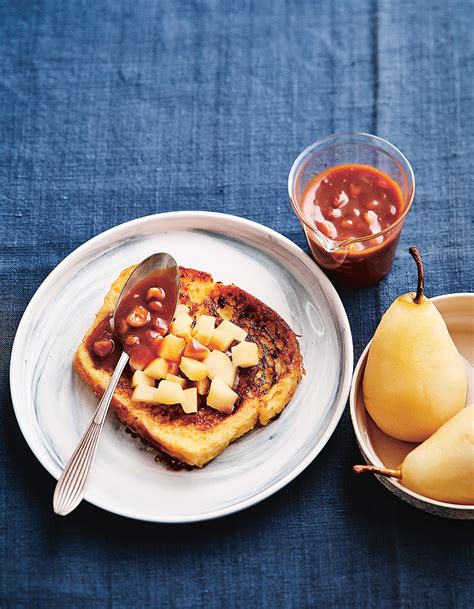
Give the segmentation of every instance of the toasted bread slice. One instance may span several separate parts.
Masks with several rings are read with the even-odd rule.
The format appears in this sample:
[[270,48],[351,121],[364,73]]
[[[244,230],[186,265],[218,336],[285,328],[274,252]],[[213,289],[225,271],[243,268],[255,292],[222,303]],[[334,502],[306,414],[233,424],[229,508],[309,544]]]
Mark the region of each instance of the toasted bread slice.
[[[275,311],[251,295],[234,285],[224,285],[213,281],[212,276],[207,273],[180,267],[180,303],[188,305],[191,315],[207,314],[232,321],[248,332],[247,340],[257,343],[259,351],[259,366],[240,370],[236,391],[239,395],[233,414],[225,415],[205,405],[204,400],[195,414],[185,414],[180,406],[151,405],[133,402],[130,375],[123,375],[113,397],[112,406],[120,420],[131,430],[173,458],[192,466],[202,467],[217,456],[232,442],[259,424],[264,425],[281,412],[294,394],[303,372],[302,360],[296,335]],[[74,357],[74,369],[99,397],[103,395],[110,380],[112,370],[97,367],[88,350],[87,341],[96,327],[110,316],[122,288],[135,266],[122,272],[112,285],[94,322],[81,343]]]

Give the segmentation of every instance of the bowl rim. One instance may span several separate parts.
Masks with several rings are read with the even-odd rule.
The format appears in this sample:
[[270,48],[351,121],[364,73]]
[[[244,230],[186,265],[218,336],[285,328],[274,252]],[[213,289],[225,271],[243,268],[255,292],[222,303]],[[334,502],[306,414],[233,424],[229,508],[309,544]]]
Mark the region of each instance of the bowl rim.
[[[384,467],[384,465],[373,449],[370,449],[366,444],[365,440],[357,422],[356,411],[356,389],[361,372],[366,363],[369,349],[372,342],[372,338],[363,351],[359,358],[353,373],[349,401],[350,399],[350,413],[352,424],[359,448],[360,452],[367,463],[375,466]],[[426,503],[443,509],[456,510],[466,512],[474,512],[474,505],[461,504],[444,502],[429,498],[404,487],[401,483],[387,476],[386,482],[395,488],[401,493],[405,494],[422,503]],[[474,299],[474,293],[470,292],[458,292],[460,293],[445,294],[433,297],[430,300],[435,303],[452,299],[455,300],[461,297],[469,296]]]

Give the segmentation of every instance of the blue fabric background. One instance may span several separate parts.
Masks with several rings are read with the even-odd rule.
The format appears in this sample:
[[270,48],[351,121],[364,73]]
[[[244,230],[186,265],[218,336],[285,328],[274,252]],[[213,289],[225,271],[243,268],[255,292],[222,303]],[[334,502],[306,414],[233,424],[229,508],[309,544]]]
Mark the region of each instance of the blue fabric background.
[[473,607],[473,537],[470,523],[437,519],[400,502],[371,477],[354,480],[349,467],[360,459],[347,411],[323,453],[296,481],[262,504],[222,520],[195,525],[166,526],[127,521],[85,504],[65,520],[50,511],[54,482],[32,456],[18,429],[9,397],[8,372],[10,347],[23,310],[45,276],[75,247],[105,229],[141,215],[177,209],[214,210],[245,216],[278,230],[306,249],[303,234],[287,200],[286,181],[291,163],[303,147],[332,131],[361,130],[384,136],[405,151],[416,173],[417,191],[391,275],[378,286],[364,291],[341,294],[352,326],[356,358],[370,338],[381,314],[396,295],[414,287],[414,267],[405,250],[416,243],[424,255],[427,270],[426,287],[429,295],[474,290],[472,258],[474,121],[472,2],[363,0],[225,2],[114,0],[83,2],[4,0],[0,4],[0,203],[1,207],[0,372],[1,417],[0,436],[0,608],[19,608],[238,607]]

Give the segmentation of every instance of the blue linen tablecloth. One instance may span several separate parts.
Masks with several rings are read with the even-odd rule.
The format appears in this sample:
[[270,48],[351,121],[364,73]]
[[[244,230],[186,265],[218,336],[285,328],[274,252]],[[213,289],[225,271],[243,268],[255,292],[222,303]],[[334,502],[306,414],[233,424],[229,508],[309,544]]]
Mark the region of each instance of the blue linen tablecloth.
[[85,504],[65,520],[50,511],[54,482],[31,454],[17,426],[9,395],[8,373],[10,349],[21,314],[42,280],[73,249],[102,230],[143,215],[170,210],[214,210],[246,217],[276,229],[306,249],[301,229],[289,206],[285,181],[293,160],[304,146],[331,132],[366,131],[385,137],[403,150],[413,164],[417,182],[416,200],[407,220],[393,270],[376,288],[341,294],[352,326],[356,359],[372,335],[381,314],[396,295],[414,287],[414,269],[406,247],[417,243],[426,261],[428,295],[474,290],[472,257],[474,121],[472,2],[363,0],[203,2],[189,0],[72,2],[4,0],[0,5],[0,202],[1,206],[0,373],[1,417],[0,437],[0,608],[18,608],[239,607],[473,607],[473,540],[471,523],[438,519],[402,503],[371,477],[353,480],[351,465],[360,460],[347,410],[328,445],[314,463],[290,485],[260,505],[221,520],[195,525],[167,526],[128,521]]

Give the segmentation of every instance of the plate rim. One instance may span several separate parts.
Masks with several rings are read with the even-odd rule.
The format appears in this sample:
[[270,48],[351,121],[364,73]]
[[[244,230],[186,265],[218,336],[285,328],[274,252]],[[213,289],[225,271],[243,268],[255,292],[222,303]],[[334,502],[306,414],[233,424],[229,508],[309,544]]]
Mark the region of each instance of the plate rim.
[[287,251],[312,269],[325,294],[334,306],[334,313],[340,327],[342,345],[346,352],[344,360],[345,368],[339,380],[341,391],[332,417],[317,443],[294,468],[275,482],[244,500],[222,508],[201,514],[193,514],[177,517],[144,517],[109,505],[105,502],[90,499],[86,490],[83,500],[99,508],[116,515],[141,521],[158,523],[175,524],[206,521],[232,514],[257,504],[284,488],[309,466],[323,449],[333,434],[344,412],[349,396],[353,372],[354,360],[352,335],[348,317],[341,299],[335,288],[325,274],[303,249],[284,235],[258,222],[230,214],[208,211],[182,210],[145,215],[116,225],[88,239],[72,251],[54,267],[37,288],[24,311],[16,331],[11,352],[9,376],[11,398],[16,419],[23,437],[34,456],[49,474],[57,480],[60,474],[39,450],[35,450],[35,437],[31,436],[22,419],[21,399],[14,381],[15,368],[21,364],[22,353],[20,348],[25,339],[26,329],[35,309],[36,303],[54,282],[59,275],[87,249],[93,247],[95,243],[103,239],[108,240],[121,230],[134,227],[152,219],[160,218],[164,221],[185,216],[191,219],[223,219],[264,233],[282,244]]

